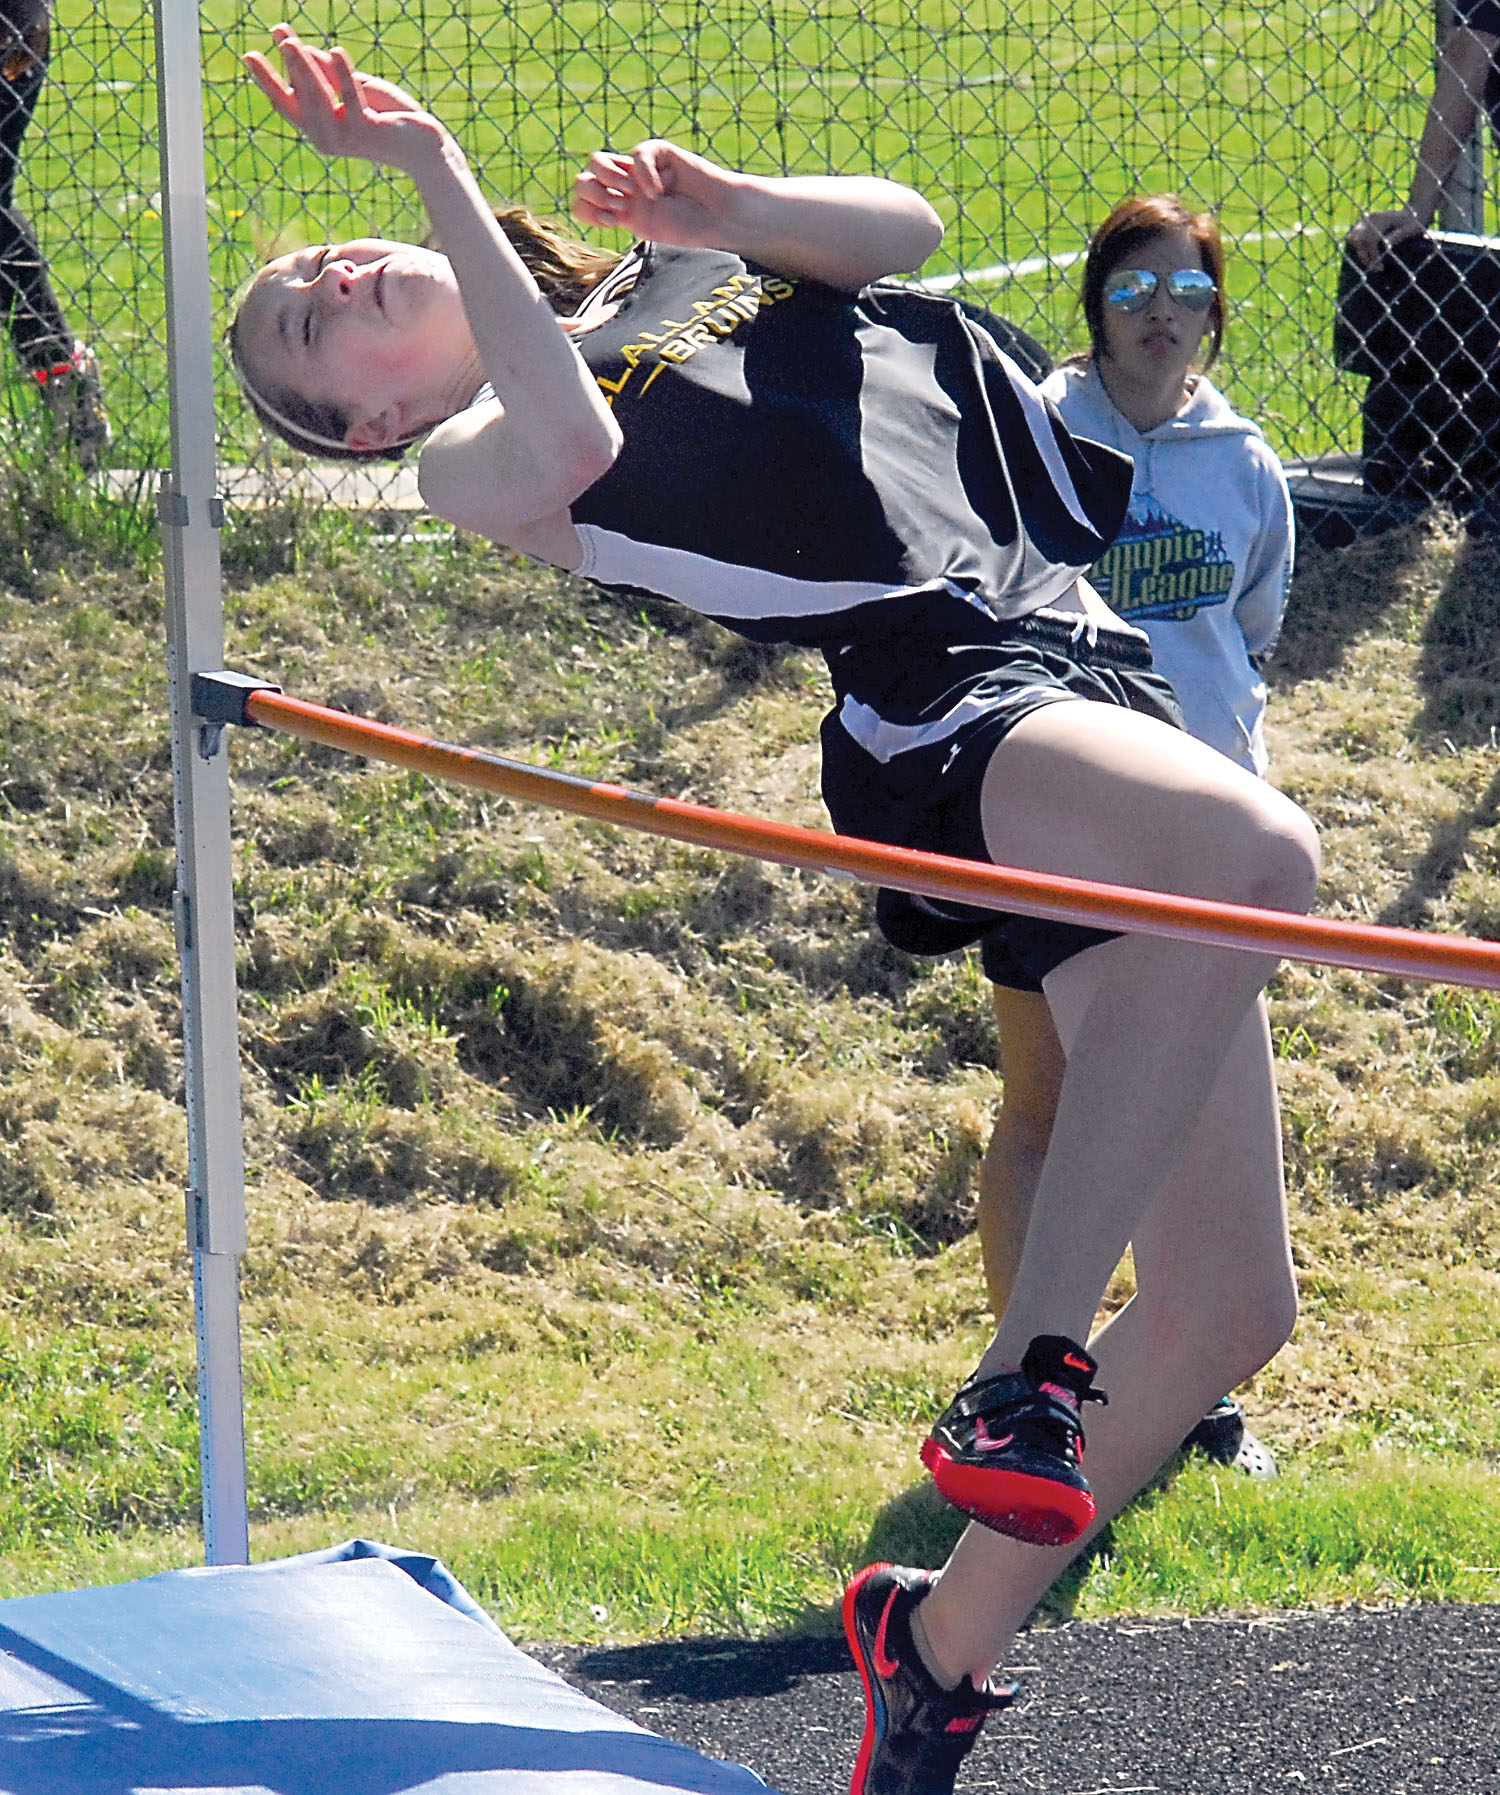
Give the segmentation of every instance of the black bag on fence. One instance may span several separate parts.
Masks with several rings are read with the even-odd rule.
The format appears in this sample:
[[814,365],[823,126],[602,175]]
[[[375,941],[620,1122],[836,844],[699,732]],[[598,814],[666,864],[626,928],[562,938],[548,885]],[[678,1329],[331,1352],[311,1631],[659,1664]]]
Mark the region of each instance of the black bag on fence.
[[1346,248],[1339,275],[1333,352],[1338,368],[1370,378],[1363,411],[1364,484],[1369,493],[1404,500],[1443,500],[1464,511],[1494,502],[1500,482],[1500,240],[1433,231],[1395,246],[1369,271]]

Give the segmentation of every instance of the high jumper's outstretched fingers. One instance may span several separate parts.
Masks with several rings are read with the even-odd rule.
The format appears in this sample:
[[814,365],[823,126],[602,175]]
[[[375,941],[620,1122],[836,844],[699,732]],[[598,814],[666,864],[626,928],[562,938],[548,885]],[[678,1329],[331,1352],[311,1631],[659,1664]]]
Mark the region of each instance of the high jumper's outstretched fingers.
[[343,119],[343,104],[333,80],[328,53],[320,51],[293,36],[279,43],[289,83],[296,97],[299,110],[298,122],[315,146],[321,149],[332,146],[321,140],[328,125]]
[[429,146],[434,133],[441,129],[409,93],[384,79],[360,71],[342,46],[322,47],[305,42],[287,26],[277,26],[272,37],[285,69],[282,76],[262,52],[249,52],[244,64],[280,116],[297,128],[313,147],[327,156],[351,156],[403,167],[417,146]]
[[337,45],[329,54],[329,69],[343,114],[347,117],[362,117],[367,111],[361,80],[347,51]]
[[[244,54],[242,61],[274,102],[279,98],[290,98],[292,92],[262,51],[254,50]],[[291,27],[283,23],[272,25],[271,32],[273,46],[279,46],[285,39],[296,36]]]
[[242,57],[244,65],[278,113],[295,123],[295,97],[291,89],[261,51],[249,51]]
[[367,125],[389,115],[427,116],[422,103],[407,91],[390,81],[356,68],[348,52],[339,45],[330,52],[330,71],[346,110],[352,116],[359,116]]
[[302,41],[290,28],[280,24],[273,30],[273,41],[282,59],[284,75],[278,73],[263,52],[248,52],[243,59],[246,67],[279,115],[304,133],[317,148],[327,149],[326,134],[328,125],[340,117],[343,104],[333,78],[334,63],[328,52],[320,51]]

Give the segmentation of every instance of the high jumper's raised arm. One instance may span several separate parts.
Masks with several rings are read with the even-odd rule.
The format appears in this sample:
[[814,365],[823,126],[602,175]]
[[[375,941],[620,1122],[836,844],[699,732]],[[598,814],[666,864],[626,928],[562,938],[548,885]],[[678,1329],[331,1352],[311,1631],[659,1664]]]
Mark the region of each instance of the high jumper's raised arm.
[[[259,52],[246,55],[245,64],[275,109],[325,155],[349,156],[396,168],[412,178],[457,281],[480,362],[474,388],[487,378],[497,400],[461,411],[435,432],[423,454],[422,486],[434,508],[455,522],[520,547],[529,528],[560,513],[611,465],[621,438],[599,389],[569,342],[555,314],[501,230],[456,141],[412,96],[390,83],[356,71],[346,51],[309,46],[286,25],[277,25],[272,37],[285,69],[285,81]],[[462,443],[446,446],[442,436],[456,427]],[[454,475],[455,447],[464,465],[460,479]]]
[[944,227],[932,207],[914,189],[884,178],[859,176],[768,177],[726,170],[665,140],[649,140],[629,153],[597,151],[575,182],[574,211],[587,226],[623,228],[638,237],[680,246],[726,249],[781,273],[854,290],[883,277],[916,269],[939,244]]

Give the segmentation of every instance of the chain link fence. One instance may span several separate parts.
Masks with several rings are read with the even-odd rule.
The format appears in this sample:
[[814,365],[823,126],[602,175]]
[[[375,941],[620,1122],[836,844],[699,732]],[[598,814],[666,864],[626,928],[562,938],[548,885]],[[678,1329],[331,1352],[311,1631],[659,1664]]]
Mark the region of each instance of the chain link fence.
[[[1323,5],[1141,0],[1063,7],[1023,0],[659,0],[326,0],[289,15],[305,36],[344,42],[358,61],[409,85],[457,130],[489,192],[562,213],[576,166],[598,145],[670,136],[720,161],[765,172],[879,170],[919,186],[947,220],[947,239],[923,273],[1003,313],[1057,354],[1081,345],[1076,266],[1088,231],[1128,192],[1170,189],[1217,211],[1231,249],[1231,315],[1220,382],[1287,459],[1358,449],[1365,379],[1335,365],[1333,336],[1342,236],[1366,209],[1404,200],[1432,81],[1432,0]],[[133,0],[56,0],[49,74],[23,145],[16,200],[32,221],[72,328],[96,350],[114,433],[107,460],[120,471],[158,466],[168,438],[152,17]],[[212,266],[225,315],[246,273],[273,251],[352,234],[421,235],[424,224],[407,185],[358,165],[325,165],[272,116],[239,67],[242,50],[263,45],[286,9],[267,0],[204,0],[202,21]],[[222,459],[229,470],[289,468],[287,453],[262,443],[225,367],[221,371]],[[37,391],[9,357],[10,415],[37,403]]]

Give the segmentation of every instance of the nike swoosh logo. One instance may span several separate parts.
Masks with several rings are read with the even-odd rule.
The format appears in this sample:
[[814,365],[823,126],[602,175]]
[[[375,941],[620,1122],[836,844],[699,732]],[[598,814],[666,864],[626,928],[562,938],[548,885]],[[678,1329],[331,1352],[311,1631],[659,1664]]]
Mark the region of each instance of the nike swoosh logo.
[[900,1662],[886,1654],[886,1635],[889,1618],[900,1591],[899,1586],[893,1588],[882,1613],[875,1639],[872,1657],[875,1671],[881,1679],[890,1679],[900,1671]]
[[1009,1445],[1014,1440],[1014,1433],[1009,1433],[997,1438],[991,1434],[984,1419],[980,1417],[976,1422],[973,1446],[974,1450],[982,1452],[997,1451]]
[[1066,1352],[1063,1357],[1063,1363],[1076,1370],[1088,1373],[1092,1372],[1094,1368],[1088,1361],[1070,1352]]

